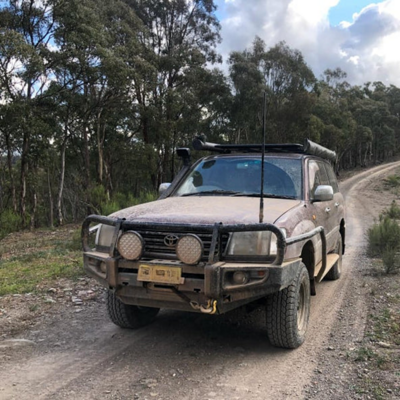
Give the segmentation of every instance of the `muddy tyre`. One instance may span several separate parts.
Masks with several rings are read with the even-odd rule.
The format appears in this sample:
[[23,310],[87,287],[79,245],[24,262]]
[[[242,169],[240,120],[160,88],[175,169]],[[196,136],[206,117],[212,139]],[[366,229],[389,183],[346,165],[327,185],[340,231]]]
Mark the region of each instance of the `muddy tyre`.
[[326,280],[336,280],[340,278],[342,269],[342,250],[343,248],[342,237],[340,234],[339,237],[337,245],[335,251],[335,253],[339,255],[339,258],[335,264],[334,264],[325,277]]
[[113,292],[109,291],[106,294],[106,303],[108,314],[112,322],[122,328],[136,329],[151,323],[155,318],[159,311],[159,308],[142,307],[126,304],[119,300]]
[[307,270],[302,262],[291,285],[284,289],[267,297],[266,307],[267,329],[267,334],[271,344],[276,347],[294,349],[300,346],[304,341],[308,324],[310,309],[310,284],[309,275]]

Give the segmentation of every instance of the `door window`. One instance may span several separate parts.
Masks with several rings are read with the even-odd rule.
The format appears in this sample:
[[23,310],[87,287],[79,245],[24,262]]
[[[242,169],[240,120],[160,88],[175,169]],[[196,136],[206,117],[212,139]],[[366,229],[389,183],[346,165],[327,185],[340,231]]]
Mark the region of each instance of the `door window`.
[[310,195],[310,199],[313,199],[316,188],[320,185],[329,185],[330,183],[328,175],[324,165],[324,163],[312,160],[309,160],[309,181]]
[[339,191],[338,183],[337,180],[336,175],[333,169],[330,165],[326,165],[326,169],[328,173],[330,185],[332,186],[334,193],[338,193]]

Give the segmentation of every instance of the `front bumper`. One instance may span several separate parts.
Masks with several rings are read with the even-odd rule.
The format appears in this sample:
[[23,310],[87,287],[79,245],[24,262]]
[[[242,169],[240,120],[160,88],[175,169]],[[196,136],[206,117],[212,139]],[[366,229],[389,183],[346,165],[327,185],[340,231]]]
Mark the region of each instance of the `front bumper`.
[[[299,259],[284,263],[280,266],[260,264],[242,264],[218,262],[214,264],[194,267],[186,266],[179,262],[160,260],[145,261],[146,265],[164,266],[171,268],[181,268],[183,278],[181,284],[175,285],[162,283],[145,282],[138,280],[138,268],[141,263],[137,261],[128,261],[116,258],[104,257],[103,253],[93,252],[84,252],[84,266],[87,273],[99,281],[103,286],[115,290],[116,294],[124,303],[143,306],[191,311],[201,311],[193,307],[191,304],[207,304],[210,300],[217,301],[217,312],[222,313],[287,287],[292,282],[301,260]],[[254,271],[263,275],[262,278],[240,285],[233,285],[229,278],[231,273],[238,270],[247,272]]]
[[[129,261],[122,258],[115,249],[115,245],[120,229],[131,229],[137,226],[149,228],[149,224],[134,224],[130,222],[98,216],[90,216],[85,221],[82,228],[82,236],[84,251],[84,267],[87,273],[99,281],[102,285],[113,290],[122,302],[133,305],[191,311],[197,311],[222,313],[281,290],[292,283],[302,259],[295,259],[284,262],[284,253],[287,244],[295,243],[319,233],[324,240],[323,228],[318,228],[314,231],[300,237],[285,240],[281,230],[270,224],[238,225],[228,225],[216,224],[208,228],[214,233],[208,261],[195,266],[190,266],[174,260],[156,259],[145,259],[137,261]],[[232,262],[224,260],[222,255],[214,251],[218,247],[217,243],[222,232],[254,231],[271,230],[277,237],[277,255],[274,261],[270,263],[251,262]],[[173,269],[178,267],[181,271],[182,281],[177,284],[170,284],[150,282],[138,280],[138,272],[141,264],[148,266],[160,266]],[[88,244],[89,226],[91,222],[108,224],[115,226],[115,233],[108,253],[91,250]],[[235,284],[232,280],[233,273],[237,271],[244,272],[250,277],[247,282],[240,284]],[[192,230],[197,227],[189,226],[168,224],[173,228],[187,228]],[[158,224],[165,229],[166,224]],[[152,223],[151,228],[158,228]]]

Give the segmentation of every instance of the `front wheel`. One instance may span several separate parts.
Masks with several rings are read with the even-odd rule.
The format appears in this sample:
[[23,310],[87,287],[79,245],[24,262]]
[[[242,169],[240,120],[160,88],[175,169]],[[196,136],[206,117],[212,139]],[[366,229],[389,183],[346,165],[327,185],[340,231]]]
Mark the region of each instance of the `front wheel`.
[[308,271],[302,262],[293,281],[287,288],[267,296],[266,308],[267,328],[267,335],[272,345],[283,348],[294,349],[298,347],[304,342],[307,329],[310,311],[310,283]]
[[109,317],[113,323],[123,328],[137,329],[138,328],[144,326],[153,322],[159,311],[159,308],[142,307],[123,303],[112,291],[107,291],[106,296],[106,304]]

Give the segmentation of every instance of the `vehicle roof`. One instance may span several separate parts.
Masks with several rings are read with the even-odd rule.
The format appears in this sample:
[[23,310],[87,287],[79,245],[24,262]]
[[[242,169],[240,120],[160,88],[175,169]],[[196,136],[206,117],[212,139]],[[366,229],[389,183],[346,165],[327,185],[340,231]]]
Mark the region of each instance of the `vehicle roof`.
[[[260,153],[233,153],[228,154],[214,154],[204,157],[203,159],[227,158],[259,158],[263,155]],[[314,158],[321,159],[318,157],[316,157],[305,154],[293,153],[267,153],[263,156],[266,158],[286,158],[295,159]]]
[[[265,150],[265,154],[271,154],[272,157],[285,158],[281,156],[277,156],[277,154],[294,154],[309,155],[327,160],[336,163],[337,161],[337,157],[336,152],[326,148],[308,139],[305,140],[303,145],[297,143],[275,144],[221,144],[206,142],[205,135],[201,135],[194,138],[192,145],[195,150],[203,150],[215,152],[222,154],[231,154],[234,152],[237,154],[247,153],[260,154]],[[190,150],[182,148],[183,149],[178,149],[180,152],[182,157],[188,159],[189,151]]]

